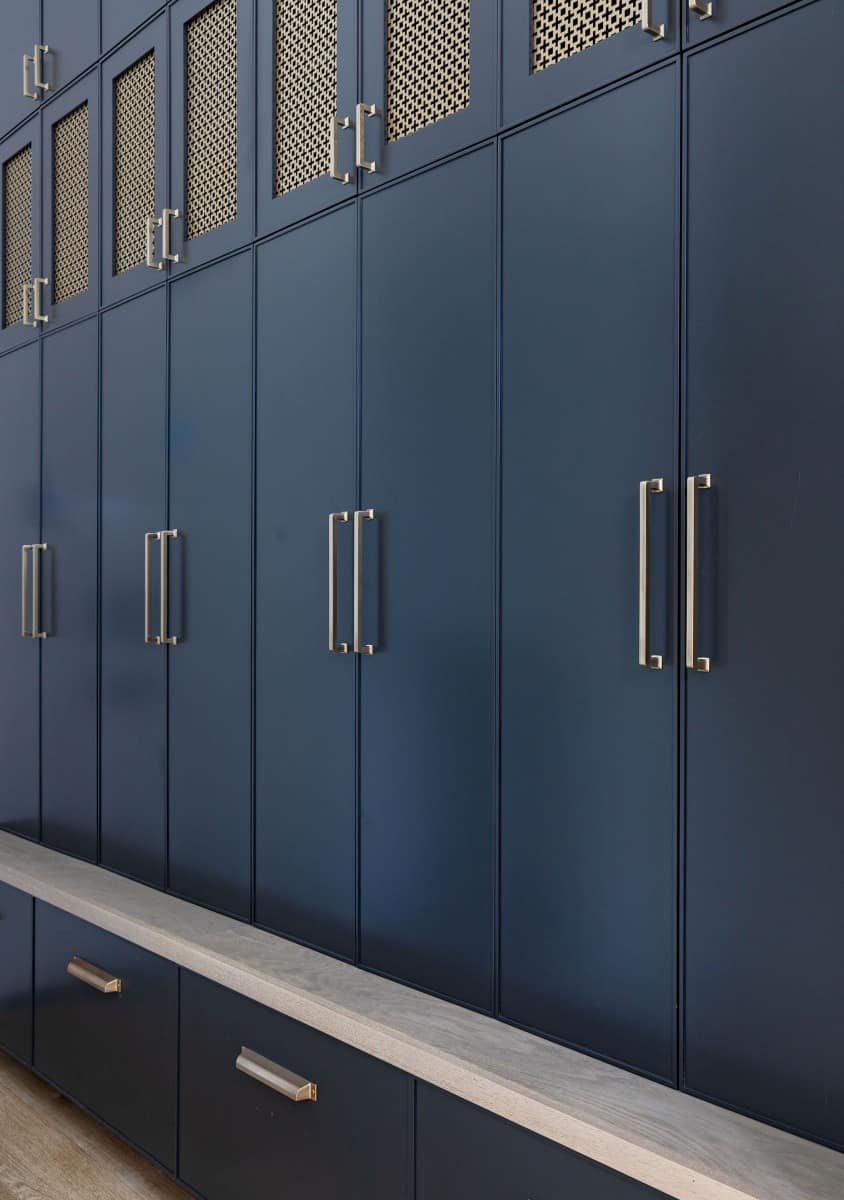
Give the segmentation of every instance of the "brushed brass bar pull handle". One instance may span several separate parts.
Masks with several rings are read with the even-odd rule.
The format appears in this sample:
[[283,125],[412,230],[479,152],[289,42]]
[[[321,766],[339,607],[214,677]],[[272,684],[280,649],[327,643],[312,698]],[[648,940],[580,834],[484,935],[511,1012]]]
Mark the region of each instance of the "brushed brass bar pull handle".
[[151,634],[151,544],[155,541],[160,541],[160,532],[150,532],[144,534],[144,640],[146,645],[161,645],[161,637]]
[[29,64],[35,65],[35,60],[34,55],[28,55],[24,54],[22,60],[22,77],[23,95],[36,101],[40,99],[38,91],[30,90],[28,68]]
[[236,1069],[261,1084],[268,1087],[293,1102],[316,1102],[318,1093],[317,1085],[274,1063],[270,1060],[244,1046],[236,1060]]
[[660,478],[641,481],[639,485],[639,666],[661,671],[663,667],[663,656],[659,654],[650,654],[648,646],[650,603],[649,555],[650,545],[649,499],[651,495],[664,493],[664,480]]
[[706,673],[711,670],[711,659],[697,655],[697,500],[698,492],[712,488],[712,478],[710,474],[688,476],[687,483],[686,579],[686,665],[688,669]]
[[353,621],[354,653],[371,656],[375,653],[376,647],[372,644],[363,643],[362,626],[363,616],[362,612],[363,566],[363,543],[362,529],[364,520],[374,521],[377,513],[372,509],[355,511],[354,518],[354,614]]
[[160,627],[159,644],[174,645],[178,644],[178,637],[169,635],[169,539],[180,537],[180,533],[178,529],[160,531],[158,535],[161,544],[160,563]]
[[375,104],[358,103],[356,107],[356,164],[359,169],[372,173],[376,173],[378,168],[376,160],[366,161],[366,119],[378,116],[378,110]]
[[145,223],[146,239],[146,267],[159,271],[163,270],[163,262],[155,259],[155,229],[162,226],[162,220],[153,216],[148,216]]
[[329,577],[328,622],[328,648],[332,653],[348,654],[350,645],[346,642],[337,643],[336,639],[337,619],[337,570],[336,531],[338,523],[349,523],[349,512],[337,512],[329,515],[328,521],[329,555],[328,573]]
[[342,184],[352,184],[352,176],[350,172],[341,172],[338,168],[339,149],[338,142],[338,135],[340,130],[346,130],[352,127],[352,121],[350,117],[341,117],[335,114],[330,117],[330,151],[329,174],[330,178]]
[[48,285],[48,279],[43,277],[36,277],[33,281],[32,287],[33,305],[33,320],[35,324],[42,323],[48,323],[49,317],[43,313],[41,306],[42,293],[41,289]]
[[79,957],[73,957],[67,965],[67,973],[102,994],[116,994],[122,992],[122,980],[114,975]]
[[162,258],[166,261],[177,263],[181,261],[180,255],[172,253],[171,246],[171,220],[180,218],[181,214],[179,209],[163,208],[160,222],[162,229]]
[[[31,544],[22,546],[21,577],[22,637],[32,639],[47,639],[47,633],[40,629],[40,553],[48,549],[47,544]],[[28,632],[26,625],[27,595],[27,552],[31,553],[32,565],[31,617],[31,627]]]
[[661,23],[655,24],[653,20],[652,5],[654,0],[642,0],[641,15],[641,27],[644,32],[648,34],[655,40],[660,40],[665,38],[666,34],[666,25]]
[[712,17],[714,13],[714,2],[703,2],[703,0],[689,0],[688,6],[689,10],[697,14],[700,20],[704,20]]

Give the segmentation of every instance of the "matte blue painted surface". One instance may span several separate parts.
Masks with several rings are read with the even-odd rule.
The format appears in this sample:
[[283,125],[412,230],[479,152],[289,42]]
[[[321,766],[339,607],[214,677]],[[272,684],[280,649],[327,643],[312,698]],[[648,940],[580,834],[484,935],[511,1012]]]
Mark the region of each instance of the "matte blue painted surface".
[[[27,146],[31,147],[32,169],[32,201],[29,216],[32,241],[32,259],[33,275],[40,273],[41,253],[41,187],[42,183],[41,164],[41,118],[38,114],[19,129],[0,146],[0,231],[0,245],[5,246],[5,216],[6,210],[5,177],[5,164]],[[22,319],[6,326],[5,321],[5,304],[0,304],[0,352],[6,351],[38,338],[41,326],[24,325]],[[6,250],[0,254],[0,295],[6,296]]]
[[[100,54],[100,0],[41,0],[42,12],[42,41],[51,48],[44,56],[44,77],[53,90],[62,88],[85,70]],[[104,0],[103,7],[107,9],[112,0]]]
[[24,96],[22,82],[22,58],[24,54],[32,55],[34,45],[40,38],[40,0],[0,0],[0,137],[29,115],[38,111],[40,102]]
[[0,1046],[9,1051],[22,1061],[31,1062],[32,1050],[33,920],[33,898],[4,884],[0,884],[0,960],[2,967],[0,974]]

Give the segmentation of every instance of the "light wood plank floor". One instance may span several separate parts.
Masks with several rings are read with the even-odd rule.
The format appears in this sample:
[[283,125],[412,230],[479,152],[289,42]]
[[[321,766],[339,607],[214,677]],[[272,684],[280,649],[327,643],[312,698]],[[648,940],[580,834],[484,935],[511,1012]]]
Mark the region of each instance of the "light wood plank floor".
[[159,1169],[6,1055],[0,1051],[0,1200],[186,1200],[188,1194]]

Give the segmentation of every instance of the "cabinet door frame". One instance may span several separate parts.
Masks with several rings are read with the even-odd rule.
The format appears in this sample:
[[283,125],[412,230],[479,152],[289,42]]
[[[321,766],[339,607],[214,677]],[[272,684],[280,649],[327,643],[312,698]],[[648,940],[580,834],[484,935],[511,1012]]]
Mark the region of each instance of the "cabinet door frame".
[[[41,120],[40,113],[36,114],[0,145],[0,297],[5,297],[5,174],[3,166],[29,144],[32,150],[32,193],[31,220],[32,246],[32,277],[40,275],[41,253],[41,187],[42,183]],[[9,326],[0,325],[0,353],[9,350],[37,338],[40,332],[40,324],[35,328],[25,325],[21,321]]]
[[683,47],[687,48],[695,46],[749,23],[758,18],[770,15],[781,9],[788,7],[792,0],[713,0],[713,12],[710,18],[702,19],[695,13],[690,10],[685,2],[683,9]]
[[[40,111],[42,101],[50,92],[41,92],[32,86],[32,66],[28,64],[28,76],[29,90],[38,93],[34,96],[24,96],[22,79],[23,55],[32,55],[35,42],[41,42],[41,0],[11,0],[5,7],[6,12],[14,11],[16,24],[10,35],[7,28],[8,16],[4,17],[0,31],[0,76],[5,87],[7,80],[11,90],[8,95],[0,92],[0,138]],[[14,41],[16,34],[20,34],[20,41]]]
[[[169,62],[167,14],[161,14],[102,64],[102,300],[105,305],[123,299],[161,283],[167,265],[154,272],[144,262],[117,274],[113,273],[115,188],[114,183],[114,80],[151,51],[155,56],[155,213],[159,217],[167,202],[169,175],[168,139],[169,125]],[[155,258],[161,262],[161,230],[156,228]]]

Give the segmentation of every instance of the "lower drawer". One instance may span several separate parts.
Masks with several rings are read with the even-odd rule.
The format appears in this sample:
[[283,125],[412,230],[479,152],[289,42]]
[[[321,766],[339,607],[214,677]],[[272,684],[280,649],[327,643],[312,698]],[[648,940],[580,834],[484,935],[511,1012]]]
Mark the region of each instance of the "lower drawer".
[[4,884],[0,884],[0,1045],[25,1062],[31,1062],[32,1026],[32,971],[33,901],[31,897]]
[[664,1195],[429,1086],[420,1083],[417,1094],[417,1200],[465,1200],[476,1197],[486,1200],[665,1200]]
[[[135,946],[40,902],[35,911],[35,1067],[41,1074],[168,1168],[175,1170],[176,1136],[178,968]],[[103,972],[101,980],[91,976],[86,966],[76,966],[88,980],[68,974],[68,966],[74,958]],[[121,991],[98,991],[110,978],[120,979]]]
[[[248,1197],[304,1196],[314,1200],[401,1200],[409,1196],[412,1081],[400,1072],[204,979],[182,972],[180,1123],[180,1177],[209,1200],[244,1200]],[[279,1073],[294,1073],[301,1081],[316,1084],[316,1099],[295,1100],[272,1088],[279,1081]],[[270,1062],[257,1068],[258,1079],[237,1069],[238,1058],[248,1071],[257,1069],[241,1057],[244,1048]]]

